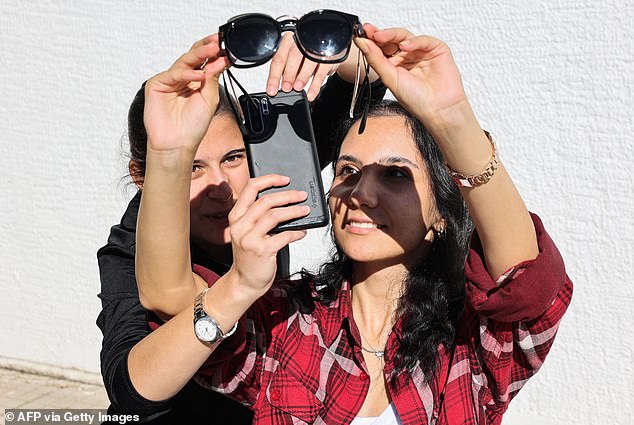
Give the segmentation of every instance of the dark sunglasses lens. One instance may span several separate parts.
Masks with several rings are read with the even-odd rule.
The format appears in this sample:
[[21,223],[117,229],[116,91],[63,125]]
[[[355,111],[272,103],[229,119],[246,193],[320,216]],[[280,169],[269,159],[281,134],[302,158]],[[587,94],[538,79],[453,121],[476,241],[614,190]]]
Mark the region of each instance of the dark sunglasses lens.
[[279,42],[280,37],[280,33],[277,25],[274,21],[257,17],[243,19],[236,23],[234,27],[227,31],[226,38],[226,47],[234,57],[242,61],[252,63],[262,61],[271,57],[275,52]]
[[303,47],[309,54],[327,59],[338,59],[347,49],[352,39],[352,33],[353,29],[350,23],[341,15],[334,13],[316,13],[303,17],[297,27],[297,36]]

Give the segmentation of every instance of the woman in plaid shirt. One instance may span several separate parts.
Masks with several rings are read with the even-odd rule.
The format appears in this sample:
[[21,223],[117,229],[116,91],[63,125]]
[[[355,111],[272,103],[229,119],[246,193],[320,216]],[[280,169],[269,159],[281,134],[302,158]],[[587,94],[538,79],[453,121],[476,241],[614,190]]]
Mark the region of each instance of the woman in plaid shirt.
[[[159,349],[187,352],[187,360],[177,364],[147,364],[147,371],[132,378],[139,392],[149,388],[158,397],[171,394],[198,369],[198,383],[228,394],[253,408],[257,424],[422,424],[498,424],[511,399],[543,364],[573,291],[559,254],[537,217],[529,213],[495,152],[493,141],[480,127],[469,104],[449,48],[440,40],[399,29],[380,30],[365,24],[368,39],[354,40],[399,103],[373,104],[364,134],[359,135],[354,120],[344,128],[329,199],[336,253],[317,275],[304,272],[300,282],[274,283],[276,251],[305,235],[304,230],[269,234],[277,224],[309,213],[304,206],[291,205],[306,199],[306,192],[285,191],[256,198],[260,190],[289,183],[286,177],[272,174],[250,180],[229,216],[234,263],[222,278],[197,265],[192,272],[189,259],[187,196],[192,157],[217,104],[218,76],[227,65],[215,41],[193,49],[146,84],[147,171],[137,233],[137,278],[145,306],[160,312],[176,308],[170,300],[151,298],[152,286],[191,288],[192,298],[203,289],[204,310],[229,337],[223,343],[205,344],[192,333],[192,306],[177,306],[184,309],[156,331],[174,343]],[[195,66],[210,57],[203,73]],[[476,227],[466,247],[472,222]],[[192,90],[191,82],[205,82]]]

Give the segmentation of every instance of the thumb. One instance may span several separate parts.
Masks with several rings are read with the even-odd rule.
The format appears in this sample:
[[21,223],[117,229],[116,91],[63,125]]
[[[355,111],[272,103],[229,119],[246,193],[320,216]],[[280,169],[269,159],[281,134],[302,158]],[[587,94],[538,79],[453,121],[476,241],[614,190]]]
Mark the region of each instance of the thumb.
[[398,68],[388,60],[383,53],[383,52],[373,41],[366,38],[356,37],[354,41],[358,48],[361,50],[369,64],[379,76],[384,85],[394,92],[398,84]]

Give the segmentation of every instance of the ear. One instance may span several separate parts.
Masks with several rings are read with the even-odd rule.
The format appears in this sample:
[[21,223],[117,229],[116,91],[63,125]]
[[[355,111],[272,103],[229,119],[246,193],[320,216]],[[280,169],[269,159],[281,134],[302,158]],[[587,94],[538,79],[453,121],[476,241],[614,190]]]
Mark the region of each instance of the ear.
[[425,236],[425,240],[431,244],[434,240],[436,238],[443,234],[446,228],[446,221],[444,218],[440,218],[440,219],[430,226],[426,235]]
[[432,225],[433,230],[434,228],[435,233],[443,233],[446,229],[446,225],[447,227],[446,221],[444,218],[440,218],[437,222]]
[[128,165],[129,173],[134,183],[138,189],[142,190],[143,188],[144,177],[143,175],[141,166],[136,162],[134,160],[130,160]]

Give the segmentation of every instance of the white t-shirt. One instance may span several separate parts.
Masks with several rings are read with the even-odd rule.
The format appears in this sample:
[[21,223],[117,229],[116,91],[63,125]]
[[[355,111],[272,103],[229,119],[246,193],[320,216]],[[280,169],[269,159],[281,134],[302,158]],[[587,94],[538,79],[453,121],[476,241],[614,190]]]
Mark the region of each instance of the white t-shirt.
[[401,419],[396,410],[393,404],[394,403],[390,403],[380,416],[376,417],[357,417],[352,421],[350,425],[402,425]]

